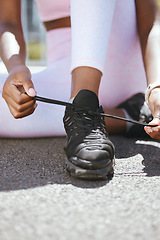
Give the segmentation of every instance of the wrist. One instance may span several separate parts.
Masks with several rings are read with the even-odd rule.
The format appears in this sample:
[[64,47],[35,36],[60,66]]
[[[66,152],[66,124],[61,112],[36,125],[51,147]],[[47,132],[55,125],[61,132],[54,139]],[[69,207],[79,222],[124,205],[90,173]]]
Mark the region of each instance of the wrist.
[[9,60],[7,66],[8,73],[9,73],[15,69],[21,66],[26,67],[25,62],[19,55],[13,55]]
[[24,64],[19,64],[12,66],[12,67],[9,72],[9,74],[21,72],[25,72],[31,74],[29,68]]
[[31,80],[31,73],[29,69],[26,65],[15,65],[15,67],[14,65],[9,73],[9,76],[20,79],[26,78],[25,79]]

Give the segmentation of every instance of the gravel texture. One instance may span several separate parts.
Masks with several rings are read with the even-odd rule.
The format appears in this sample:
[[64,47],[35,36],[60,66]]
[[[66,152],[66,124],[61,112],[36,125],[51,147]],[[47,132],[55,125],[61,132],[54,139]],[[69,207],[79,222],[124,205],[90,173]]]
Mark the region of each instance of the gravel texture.
[[65,155],[63,149],[65,138],[20,139],[0,139],[0,240],[80,240],[97,240],[102,239],[117,240],[160,240],[160,143],[151,139],[130,139],[118,136],[112,136],[112,140],[116,148],[116,163],[114,176],[111,180],[101,181],[86,181],[70,178],[65,169]]

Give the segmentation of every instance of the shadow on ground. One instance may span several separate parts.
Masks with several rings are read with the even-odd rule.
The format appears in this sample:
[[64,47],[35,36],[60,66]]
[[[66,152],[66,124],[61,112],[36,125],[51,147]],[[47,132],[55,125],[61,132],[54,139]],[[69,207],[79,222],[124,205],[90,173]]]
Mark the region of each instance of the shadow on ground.
[[78,187],[87,188],[93,188],[100,187],[107,184],[109,180],[101,181],[84,181],[72,178],[68,174],[65,167],[65,161],[66,157],[63,148],[65,141],[65,137],[61,137],[57,138],[50,138],[28,139],[0,139],[0,191],[6,191],[24,189],[33,188],[50,184],[72,184]]
[[148,177],[159,176],[160,176],[160,142],[150,138],[143,139],[131,138],[122,137],[118,136],[115,136],[110,138],[113,142],[116,148],[116,158],[120,159],[123,158],[129,158],[138,154],[141,154],[143,159],[142,161],[143,167],[144,165],[143,171]]
[[[86,188],[97,188],[106,185],[111,179],[104,181],[84,181],[76,179],[70,177],[66,171],[65,166],[65,154],[63,148],[65,141],[64,137],[60,138],[51,138],[29,139],[0,139],[0,191],[7,191],[23,189],[33,188],[50,184],[72,184],[77,187]],[[116,149],[116,158],[120,159],[134,156],[138,154],[142,154],[143,158],[144,172],[146,172],[148,176],[160,176],[160,163],[159,159],[160,147],[160,143],[156,142],[152,140],[148,140],[144,141],[135,139],[128,139],[124,137],[118,136],[112,136],[111,139],[115,145]],[[117,162],[118,165],[118,159]]]

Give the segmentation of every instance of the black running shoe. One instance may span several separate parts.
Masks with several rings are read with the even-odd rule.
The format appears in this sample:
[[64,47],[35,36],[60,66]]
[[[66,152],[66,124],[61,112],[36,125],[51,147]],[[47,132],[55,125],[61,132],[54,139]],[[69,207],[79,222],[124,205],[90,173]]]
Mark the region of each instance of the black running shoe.
[[[64,125],[67,135],[67,143],[65,149],[67,157],[67,170],[70,174],[70,175],[78,178],[91,179],[97,179],[106,178],[107,175],[113,175],[114,157],[114,147],[112,143],[108,138],[104,118],[100,116],[90,114],[86,111],[76,107],[76,108],[67,107],[65,113],[64,120]],[[95,111],[98,113],[103,113],[103,110],[101,106],[99,108],[99,102],[97,97],[95,93],[91,91],[87,90],[81,90],[74,99],[73,103],[80,106],[85,106],[90,110]]]
[[[121,108],[126,110],[130,117],[134,120],[144,123],[149,123],[153,118],[150,110],[147,105],[145,101],[145,97],[144,93],[137,93],[130,98],[125,101],[118,106],[117,108]],[[144,127],[140,125],[134,125],[127,131],[126,136],[131,137],[143,137],[141,138],[147,137],[147,138],[149,137],[144,130]]]

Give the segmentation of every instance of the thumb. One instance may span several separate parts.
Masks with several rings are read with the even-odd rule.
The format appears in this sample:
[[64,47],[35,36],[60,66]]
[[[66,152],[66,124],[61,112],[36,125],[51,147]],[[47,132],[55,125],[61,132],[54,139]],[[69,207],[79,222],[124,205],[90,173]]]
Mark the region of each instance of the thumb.
[[155,117],[150,123],[150,125],[160,125],[160,119],[157,117]]
[[[155,125],[156,125],[160,126],[160,119],[158,118],[154,118],[149,124],[150,126]],[[158,127],[156,127],[152,129],[151,127],[145,126],[144,129],[146,132],[148,134],[153,132],[154,131],[152,130],[157,131]]]
[[24,79],[26,80],[23,80],[23,86],[26,93],[31,97],[32,97],[36,96],[37,92],[36,92],[32,81],[28,79]]

